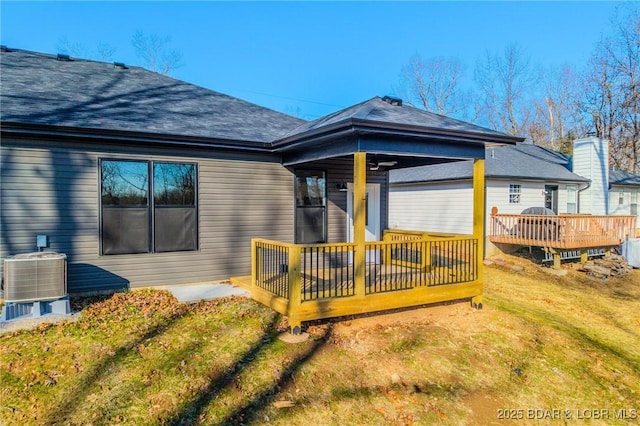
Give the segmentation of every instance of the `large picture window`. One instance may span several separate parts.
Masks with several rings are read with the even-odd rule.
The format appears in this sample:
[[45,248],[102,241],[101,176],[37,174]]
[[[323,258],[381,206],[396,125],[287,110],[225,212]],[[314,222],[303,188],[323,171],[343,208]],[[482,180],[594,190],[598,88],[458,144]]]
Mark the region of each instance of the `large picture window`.
[[124,254],[197,250],[197,227],[196,164],[186,163],[110,160],[100,161],[101,177],[101,198],[102,204],[101,241],[103,254]]
[[296,224],[295,243],[322,243],[326,242],[326,180],[324,172],[312,171],[297,171],[296,176],[295,197],[296,195],[295,218]]

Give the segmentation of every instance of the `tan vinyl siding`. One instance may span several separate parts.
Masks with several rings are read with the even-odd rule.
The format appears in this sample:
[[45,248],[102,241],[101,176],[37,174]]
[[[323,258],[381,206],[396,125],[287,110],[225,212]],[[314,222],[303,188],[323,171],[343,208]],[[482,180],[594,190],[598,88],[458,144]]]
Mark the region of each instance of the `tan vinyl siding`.
[[[291,172],[280,165],[277,158],[255,154],[242,154],[191,149],[162,149],[114,145],[107,150],[104,145],[3,139],[1,150],[1,218],[0,257],[34,251],[37,234],[49,235],[50,250],[67,253],[69,261],[69,290],[73,293],[124,287],[135,287],[221,280],[234,275],[247,275],[250,270],[250,241],[252,237],[268,238],[288,242],[293,242],[293,178]],[[99,173],[98,162],[100,158],[193,162],[198,166],[199,251],[101,256],[99,237]]]

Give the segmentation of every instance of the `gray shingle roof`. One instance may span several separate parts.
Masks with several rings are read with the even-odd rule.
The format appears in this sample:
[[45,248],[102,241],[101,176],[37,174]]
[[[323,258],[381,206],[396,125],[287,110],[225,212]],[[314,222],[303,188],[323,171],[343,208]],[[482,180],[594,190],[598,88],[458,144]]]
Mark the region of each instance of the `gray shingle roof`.
[[628,172],[619,170],[611,169],[609,175],[609,180],[610,184],[614,185],[629,186],[640,186],[640,176],[632,174]]
[[290,132],[285,138],[310,132],[320,131],[324,128],[330,128],[337,125],[356,121],[360,123],[375,123],[376,125],[387,124],[391,126],[410,126],[418,128],[459,133],[481,135],[485,138],[502,138],[513,139],[512,143],[523,138],[513,137],[504,133],[482,127],[466,122],[405,105],[392,105],[378,96],[371,99],[310,122],[305,123]]
[[[526,144],[514,145],[487,149],[485,161],[485,177],[490,178],[505,178],[568,182],[588,182],[589,180],[573,173],[568,169],[570,160],[568,156],[538,146]],[[468,161],[448,163],[396,170],[390,171],[390,183],[410,183],[455,180],[472,179],[472,162]]]
[[52,125],[78,128],[136,132],[265,143],[273,141],[300,125],[304,121],[248,102],[137,67],[120,68],[108,63],[76,59],[68,62],[60,61],[53,55],[11,49],[0,54],[0,91],[1,95],[0,118],[1,122],[35,125]]

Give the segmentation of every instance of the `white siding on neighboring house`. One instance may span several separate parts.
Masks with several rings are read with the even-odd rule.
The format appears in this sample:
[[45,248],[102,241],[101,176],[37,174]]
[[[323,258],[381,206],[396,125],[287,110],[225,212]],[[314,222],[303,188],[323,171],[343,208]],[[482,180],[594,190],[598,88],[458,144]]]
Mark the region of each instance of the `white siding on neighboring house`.
[[[397,229],[468,234],[472,233],[473,196],[472,185],[469,181],[454,183],[433,183],[402,185],[392,185],[390,189],[389,224],[391,229]],[[490,214],[492,207],[497,206],[499,213],[518,214],[528,207],[544,207],[545,202],[544,189],[545,183],[517,181],[486,180],[486,219],[487,233],[490,225]],[[510,203],[510,185],[520,185],[520,203]],[[566,202],[566,185],[561,187],[559,198]]]
[[471,234],[472,230],[473,195],[471,182],[460,182],[458,183],[447,183],[394,185],[390,188],[389,199],[389,227],[393,229]]
[[[473,198],[472,181],[441,183],[396,184],[390,186],[389,201],[389,228],[394,229],[472,234],[473,210]],[[503,180],[487,179],[486,184],[486,209],[485,216],[486,254],[492,254],[495,249],[489,241],[491,208],[497,206],[499,213],[518,214],[528,207],[545,207],[545,184],[553,184],[553,182],[531,182],[512,180]],[[567,187],[571,184],[558,184],[558,213],[567,213]],[[519,203],[510,203],[510,185],[520,185]],[[580,189],[576,183],[575,188]]]
[[[582,185],[574,184],[559,184],[558,187],[558,214],[577,213],[578,209],[580,193],[579,191]],[[569,206],[571,204],[573,204],[575,209],[574,211],[570,211]],[[571,193],[574,195],[569,195]]]
[[[498,213],[511,214],[519,214],[525,209],[531,207],[545,207],[545,182],[531,182],[503,180],[487,180],[486,187],[486,206],[489,213],[494,206],[498,208]],[[520,198],[518,203],[510,203],[510,185],[520,185]]]
[[620,186],[612,186],[609,192],[609,198],[610,214],[615,215],[630,215],[634,214],[638,215],[638,201],[640,201],[640,197],[638,194],[639,190],[635,189],[627,188]]
[[609,200],[608,188],[609,184],[609,168],[608,164],[609,152],[608,141],[594,137],[587,137],[589,138],[575,140],[573,150],[573,172],[581,176],[591,180],[591,185],[585,190],[580,192],[579,201],[579,213],[587,214],[602,215],[609,214],[608,202]]

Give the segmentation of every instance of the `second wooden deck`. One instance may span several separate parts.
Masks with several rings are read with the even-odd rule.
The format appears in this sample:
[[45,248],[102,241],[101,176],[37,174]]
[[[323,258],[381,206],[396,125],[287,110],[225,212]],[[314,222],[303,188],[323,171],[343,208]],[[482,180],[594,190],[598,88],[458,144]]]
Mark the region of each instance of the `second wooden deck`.
[[608,247],[620,245],[625,239],[635,237],[636,227],[636,216],[607,216],[560,214],[562,215],[527,215],[505,214],[491,214],[489,240],[494,243],[499,243],[532,246],[555,249],[583,249],[597,247]]

